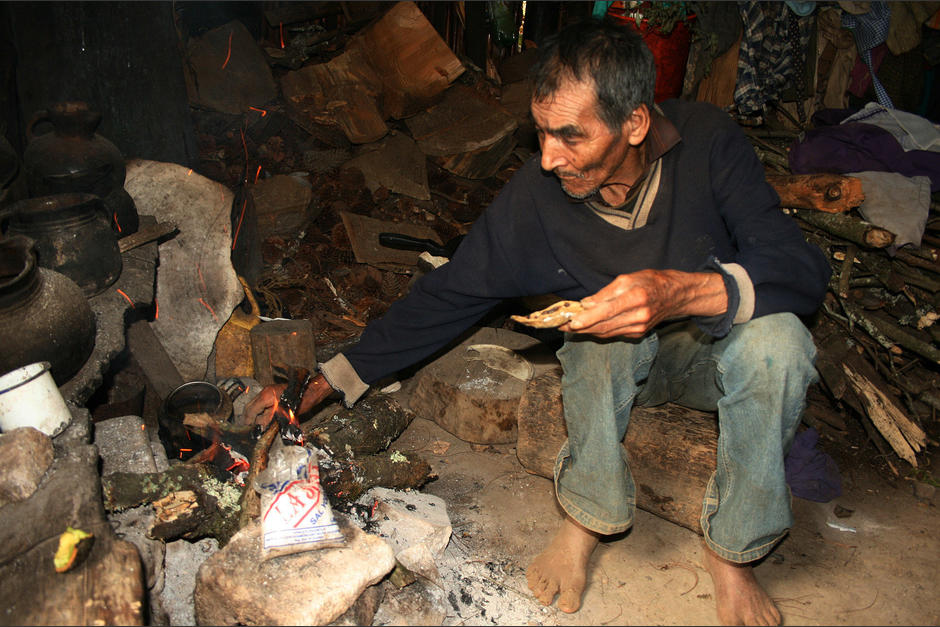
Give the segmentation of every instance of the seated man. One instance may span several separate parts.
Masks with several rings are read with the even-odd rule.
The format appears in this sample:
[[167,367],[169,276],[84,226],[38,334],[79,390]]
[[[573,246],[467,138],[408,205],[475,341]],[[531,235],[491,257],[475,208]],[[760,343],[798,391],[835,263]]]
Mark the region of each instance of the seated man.
[[[807,387],[815,378],[813,341],[797,316],[815,312],[825,292],[831,268],[820,250],[808,244],[796,224],[779,210],[779,200],[743,132],[727,114],[708,104],[672,100],[653,105],[655,71],[652,55],[636,33],[606,22],[586,21],[572,25],[547,41],[533,70],[535,87],[531,107],[542,149],[519,170],[475,224],[449,263],[416,281],[409,294],[365,330],[356,346],[320,365],[320,374],[305,394],[300,411],[309,410],[336,389],[350,405],[367,391],[369,384],[425,358],[470,327],[503,298],[549,294],[580,300],[585,310],[564,324],[565,343],[558,353],[564,371],[563,400],[569,439],[557,456],[555,479],[557,497],[566,514],[559,533],[526,572],[529,585],[537,599],[569,613],[579,610],[590,558],[600,536],[622,532],[633,524],[635,488],[622,444],[633,405],[674,401],[697,409],[718,410],[719,430],[717,469],[705,493],[701,521],[709,571],[714,580],[719,621],[726,624],[778,624],[781,614],[754,577],[750,563],[767,555],[793,524],[783,460],[799,422]],[[272,386],[251,405],[262,421],[269,419],[279,390]]]

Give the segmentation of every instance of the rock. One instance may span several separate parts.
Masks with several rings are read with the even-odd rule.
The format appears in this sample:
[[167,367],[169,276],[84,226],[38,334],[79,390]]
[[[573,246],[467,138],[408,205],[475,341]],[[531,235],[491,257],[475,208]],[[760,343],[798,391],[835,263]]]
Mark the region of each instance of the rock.
[[386,588],[384,583],[367,587],[351,607],[343,614],[329,625],[342,626],[348,626],[371,625],[379,605],[383,602],[386,592]]
[[445,502],[439,497],[414,491],[398,491],[376,486],[360,498],[359,503],[370,509],[374,508],[371,518],[373,528],[394,550],[396,560],[409,571],[426,578],[437,585],[441,586],[441,578],[436,562],[443,554],[451,537],[452,529]]
[[448,608],[447,597],[442,589],[430,583],[419,580],[414,584],[401,589],[396,589],[389,585],[386,591],[384,600],[376,612],[372,624],[377,625],[402,626],[417,625],[441,625],[447,616]]
[[196,625],[193,601],[197,570],[210,556],[219,550],[218,540],[211,538],[204,538],[195,543],[180,539],[166,544],[165,573],[165,582],[159,598],[163,610],[167,616],[169,625],[175,626]]
[[28,499],[36,490],[53,461],[54,453],[51,439],[37,429],[30,427],[21,427],[0,435],[0,460],[2,460],[2,472],[0,472],[0,506]]
[[352,525],[340,514],[336,519],[347,540],[345,547],[309,551],[261,561],[261,526],[257,521],[237,532],[224,548],[205,561],[197,573],[195,593],[195,612],[197,625],[241,624],[294,625],[313,625],[330,623],[347,611],[367,587],[379,581],[394,567],[395,559],[391,547],[383,540]]
[[144,420],[137,416],[122,416],[101,421],[94,424],[94,440],[102,462],[101,473],[105,476],[118,471],[125,472],[148,473],[157,472],[158,468],[151,440],[144,426]]

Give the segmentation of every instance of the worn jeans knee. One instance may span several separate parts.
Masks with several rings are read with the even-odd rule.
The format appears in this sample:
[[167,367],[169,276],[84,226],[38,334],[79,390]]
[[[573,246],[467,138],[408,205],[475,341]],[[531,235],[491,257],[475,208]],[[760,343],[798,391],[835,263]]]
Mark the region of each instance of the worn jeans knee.
[[809,332],[795,315],[782,313],[758,318],[733,328],[731,333],[717,343],[716,382],[721,393],[718,403],[719,433],[716,469],[707,486],[701,521],[706,543],[719,556],[737,563],[753,561],[767,554],[793,524],[789,490],[785,480],[784,459],[802,415],[807,387],[818,378],[814,365],[816,351]]
[[562,392],[568,439],[558,455],[555,467],[555,486],[559,502],[568,515],[586,528],[602,534],[620,533],[632,525],[635,508],[635,486],[622,444],[637,390],[637,382],[644,379],[655,356],[658,340],[654,335],[638,341],[619,340],[605,341],[571,334],[557,354],[563,368]]
[[808,385],[816,379],[814,346],[809,332],[793,314],[773,314],[735,326],[727,336],[716,339],[703,334],[692,324],[677,324],[639,341],[601,341],[570,335],[558,355],[564,369],[563,396],[569,438],[556,460],[555,481],[558,498],[566,512],[585,527],[604,534],[620,532],[632,525],[635,503],[635,487],[621,442],[634,404],[654,405],[670,401],[698,409],[718,411],[720,432],[716,468],[705,492],[701,522],[707,545],[718,555],[734,562],[748,562],[767,554],[793,523],[782,461],[800,421]]

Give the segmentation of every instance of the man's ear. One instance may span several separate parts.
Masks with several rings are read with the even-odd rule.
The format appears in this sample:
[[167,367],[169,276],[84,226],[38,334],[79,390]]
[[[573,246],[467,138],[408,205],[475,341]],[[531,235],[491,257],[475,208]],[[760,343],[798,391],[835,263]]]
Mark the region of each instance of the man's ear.
[[642,143],[645,139],[648,133],[650,127],[651,121],[650,111],[646,104],[640,104],[628,117],[624,123],[623,131],[631,145],[636,146]]

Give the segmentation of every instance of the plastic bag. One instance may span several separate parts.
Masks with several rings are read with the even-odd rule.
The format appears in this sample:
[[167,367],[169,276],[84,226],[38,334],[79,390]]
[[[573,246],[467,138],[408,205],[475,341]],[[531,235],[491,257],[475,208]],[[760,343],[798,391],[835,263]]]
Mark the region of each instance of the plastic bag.
[[322,548],[343,546],[345,539],[334,519],[331,507],[321,488],[319,476],[319,457],[317,451],[298,445],[284,445],[280,439],[276,439],[269,457],[268,467],[257,476],[255,488],[261,495],[262,559]]

